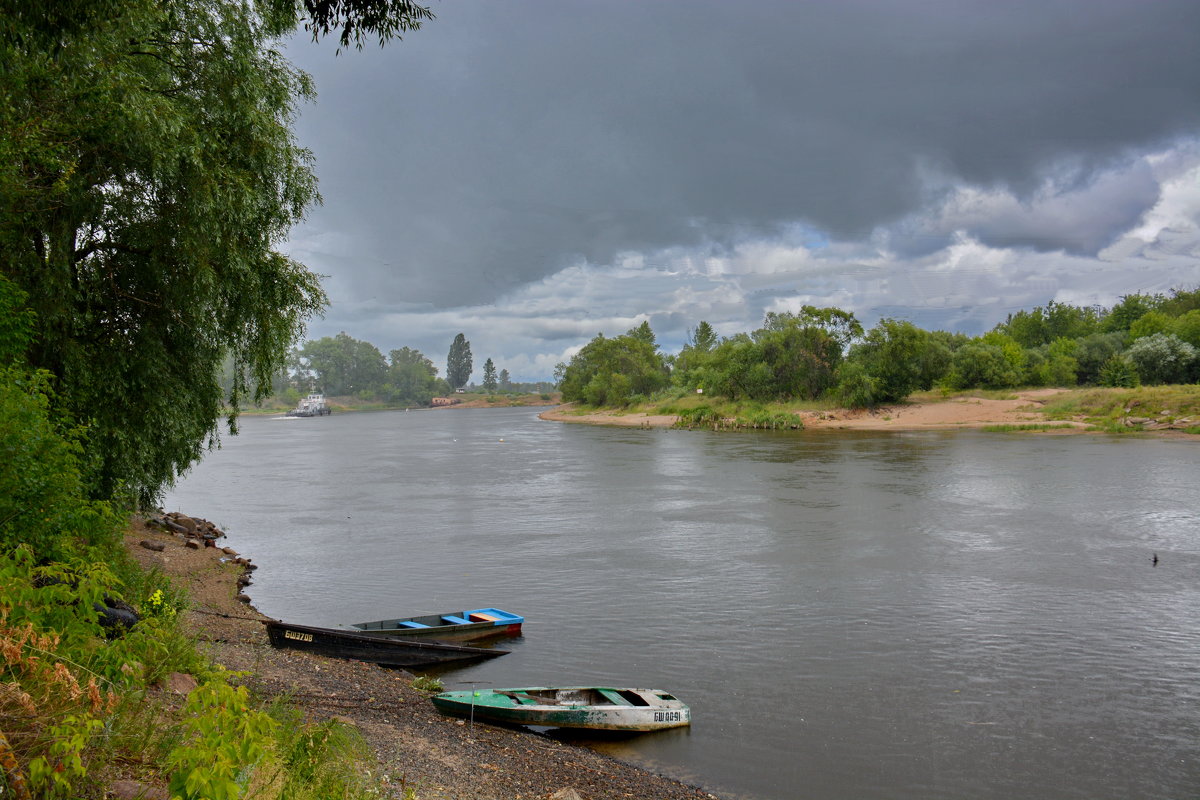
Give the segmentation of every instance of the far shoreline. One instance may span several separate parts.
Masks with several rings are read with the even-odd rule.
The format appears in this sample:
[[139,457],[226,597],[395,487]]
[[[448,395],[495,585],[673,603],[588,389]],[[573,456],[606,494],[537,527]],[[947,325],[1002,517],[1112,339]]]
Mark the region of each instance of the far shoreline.
[[[994,427],[1009,427],[1014,431],[1044,434],[1070,434],[1103,432],[1083,419],[1051,419],[1042,410],[1048,400],[1071,390],[1054,387],[1015,391],[1011,396],[1001,399],[970,395],[935,400],[921,399],[890,404],[870,409],[795,410],[806,431],[838,431],[903,432],[961,430],[976,430]],[[611,409],[586,410],[569,403],[540,413],[538,418],[550,421],[641,428],[672,428],[680,417],[672,414],[657,414],[638,411],[623,412]],[[1200,441],[1200,436],[1174,428],[1141,430],[1137,433]]]

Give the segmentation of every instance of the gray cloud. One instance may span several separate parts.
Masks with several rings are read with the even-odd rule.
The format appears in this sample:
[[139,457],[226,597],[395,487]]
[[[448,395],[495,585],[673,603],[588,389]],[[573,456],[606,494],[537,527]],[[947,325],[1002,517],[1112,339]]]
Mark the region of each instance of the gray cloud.
[[[1067,162],[1081,183],[1131,149],[1157,144],[1200,123],[1200,53],[1192,36],[1200,27],[1200,4],[1185,2],[887,2],[571,3],[545,1],[514,3],[455,2],[435,6],[439,20],[381,51],[334,55],[332,47],[294,43],[290,53],[317,80],[320,106],[305,113],[300,130],[317,155],[326,207],[312,214],[313,229],[345,233],[355,265],[351,288],[440,305],[486,301],[579,259],[605,264],[618,252],[708,241],[727,246],[731,232],[760,231],[801,219],[844,238],[913,212],[927,199],[920,170],[931,165],[955,180],[1032,195],[1044,183],[1046,170]],[[1073,243],[1091,249],[1116,233],[1094,230]],[[1056,247],[1054,237],[1034,236],[1033,246]]]
[[[1029,263],[1044,271],[1124,242],[1126,259],[1161,253],[1172,264],[1194,241],[1159,225],[1156,243],[1122,239],[1160,204],[1160,180],[1142,156],[1167,152],[1200,129],[1199,4],[1191,0],[1014,0],[790,2],[590,2],[457,0],[434,6],[438,20],[381,50],[333,54],[333,46],[294,41],[288,54],[318,82],[319,102],[304,111],[299,128],[303,142],[315,151],[325,204],[292,237],[291,250],[328,280],[335,307],[316,333],[344,323],[399,336],[399,319],[434,321],[440,311],[526,325],[529,364],[571,337],[572,322],[594,334],[593,321],[654,317],[680,335],[704,313],[757,324],[761,310],[786,297],[848,297],[891,258],[909,267],[945,257],[964,236],[988,249],[1029,252],[1030,259],[1009,254],[1005,270]],[[704,264],[738,265],[739,275],[714,276]],[[977,298],[1013,289],[1001,277]],[[1067,262],[1033,256],[1063,252]]]

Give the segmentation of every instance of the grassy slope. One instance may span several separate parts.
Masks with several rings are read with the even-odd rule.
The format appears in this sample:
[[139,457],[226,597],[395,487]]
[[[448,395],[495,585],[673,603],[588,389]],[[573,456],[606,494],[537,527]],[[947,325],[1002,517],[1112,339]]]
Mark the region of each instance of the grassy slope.
[[1200,384],[1141,387],[1131,389],[1113,388],[1088,388],[1073,390],[1052,398],[1043,409],[1049,419],[1081,418],[1098,427],[1108,430],[1122,430],[1147,424],[1140,420],[1150,420],[1158,424],[1175,424],[1190,433],[1200,433]]

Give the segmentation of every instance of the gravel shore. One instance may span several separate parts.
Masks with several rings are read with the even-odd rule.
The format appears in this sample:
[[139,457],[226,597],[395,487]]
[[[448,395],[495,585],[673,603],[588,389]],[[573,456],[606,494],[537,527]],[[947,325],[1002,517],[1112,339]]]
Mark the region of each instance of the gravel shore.
[[[184,614],[184,622],[210,650],[213,660],[232,670],[249,672],[244,682],[262,697],[289,696],[314,720],[337,718],[358,728],[374,752],[394,798],[411,789],[419,800],[535,799],[626,800],[633,798],[673,800],[715,797],[701,789],[655,774],[595,752],[528,731],[468,722],[440,715],[424,693],[411,688],[412,676],[402,671],[270,647],[261,621],[267,618],[237,598],[243,569],[218,547],[187,548],[179,535],[153,530],[137,520],[126,534],[128,550],[144,567],[160,569],[188,592],[193,608]],[[161,542],[165,548],[159,553],[140,546],[141,541]]]

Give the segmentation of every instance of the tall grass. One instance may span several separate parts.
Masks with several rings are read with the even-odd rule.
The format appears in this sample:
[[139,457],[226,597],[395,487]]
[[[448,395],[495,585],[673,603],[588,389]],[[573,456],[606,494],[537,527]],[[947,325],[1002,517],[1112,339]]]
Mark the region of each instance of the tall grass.
[[1132,388],[1091,388],[1074,390],[1051,397],[1041,409],[1051,419],[1083,419],[1103,430],[1128,431],[1133,420],[1146,419],[1173,424],[1183,420],[1200,420],[1200,385],[1170,385]]

